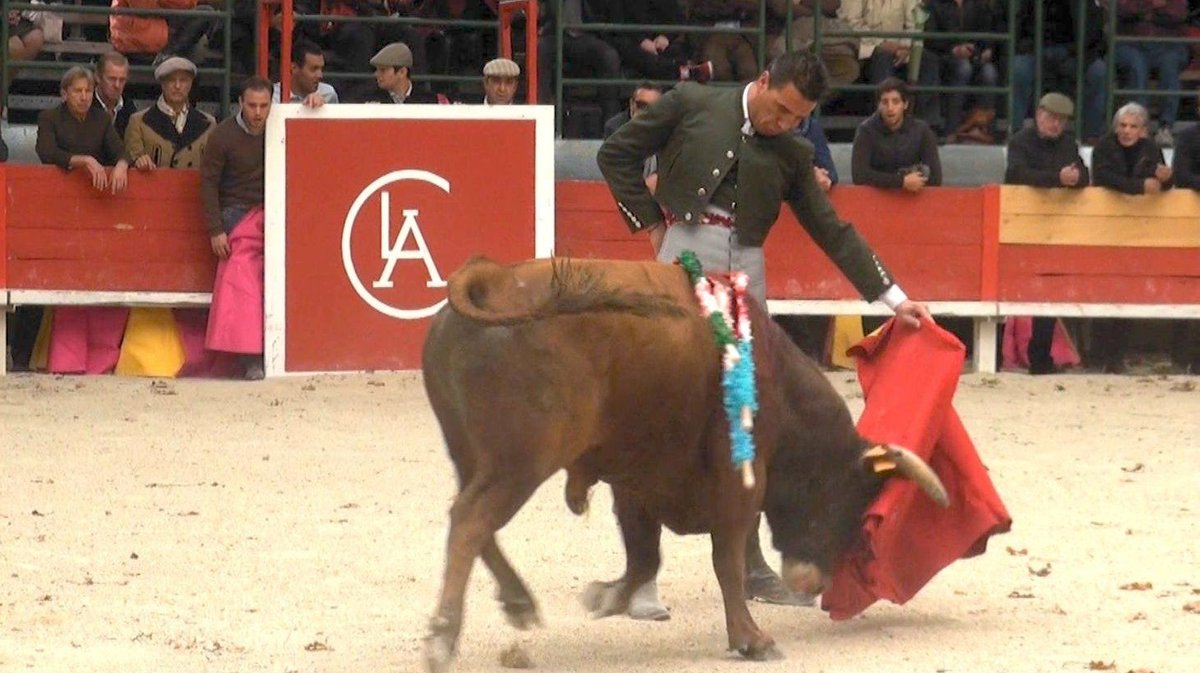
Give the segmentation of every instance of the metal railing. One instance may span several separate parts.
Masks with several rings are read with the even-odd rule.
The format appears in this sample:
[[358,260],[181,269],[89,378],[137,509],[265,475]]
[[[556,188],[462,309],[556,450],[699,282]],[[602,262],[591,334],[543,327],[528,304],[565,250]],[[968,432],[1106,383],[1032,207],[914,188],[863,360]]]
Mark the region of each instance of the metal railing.
[[[315,22],[472,28],[499,31],[501,54],[511,55],[509,26],[515,12],[512,5],[523,4],[528,20],[526,26],[526,84],[529,103],[538,100],[537,80],[548,73],[537,73],[537,0],[500,0],[502,20],[474,20],[430,17],[311,15],[293,13],[291,0],[261,0],[258,18],[257,62],[260,74],[266,74],[268,53],[265,44],[270,14],[276,6],[283,12],[284,27],[281,46],[280,90],[290,90],[290,53],[293,24]],[[546,0],[554,3],[553,33],[555,56],[553,65],[556,132],[561,133],[565,109],[563,91],[573,87],[632,87],[646,78],[589,78],[564,76],[563,39],[573,32],[610,34],[644,32],[673,35],[743,35],[756,45],[757,68],[765,70],[769,39],[766,0],[759,0],[755,27],[734,28],[702,25],[583,23],[566,23],[561,20],[563,0]],[[818,10],[814,15],[812,47],[819,54],[826,39],[875,37],[887,39],[989,41],[1002,46],[1006,56],[1002,86],[915,84],[911,88],[915,94],[955,93],[996,94],[1007,96],[1006,114],[1012,128],[1019,125],[1027,110],[1015,111],[1015,78],[1018,2],[1008,2],[1007,32],[959,32],[830,30],[826,25],[828,19]],[[200,68],[200,74],[222,77],[221,114],[226,114],[230,99],[230,64],[232,60],[232,9],[227,6],[216,11],[113,8],[71,5],[46,5],[0,0],[3,10],[34,10],[76,14],[197,17],[224,22],[224,68]],[[1196,44],[1199,40],[1189,37],[1145,37],[1116,35],[1117,14],[1109,10],[1104,17],[1106,46],[1105,119],[1110,117],[1117,97],[1181,95],[1182,90],[1117,88],[1116,45],[1131,43],[1167,43]],[[1074,98],[1077,104],[1085,100],[1087,60],[1086,42],[1087,15],[1081,11],[1076,18]],[[9,61],[3,71],[5,104],[11,71],[23,68],[66,70],[76,62],[40,61]],[[1040,96],[1044,77],[1044,47],[1042,39],[1033,39],[1033,98]],[[413,74],[413,81],[462,83],[479,81],[479,75]],[[788,1],[782,32],[785,51],[793,48],[794,4]],[[1034,35],[1044,35],[1044,0],[1034,0]],[[852,83],[830,87],[837,92],[872,91],[874,84]],[[366,80],[371,73],[328,73],[336,80]],[[1076,134],[1082,136],[1083,114],[1075,115]],[[0,38],[7,44],[9,28],[6,20],[0,31]],[[132,65],[133,72],[153,72],[153,66]],[[675,85],[679,80],[650,80],[664,86]],[[717,86],[741,85],[736,82],[712,82]]]
[[[1117,17],[1115,11],[1110,11],[1105,18],[1108,46],[1105,63],[1106,69],[1106,95],[1105,99],[1106,121],[1111,119],[1116,98],[1120,96],[1137,97],[1158,97],[1179,96],[1186,92],[1181,89],[1165,89],[1161,86],[1157,89],[1139,89],[1121,88],[1117,86],[1117,47],[1122,44],[1139,43],[1158,43],[1192,45],[1198,42],[1196,38],[1187,36],[1171,37],[1149,37],[1125,35],[1117,35]],[[1186,69],[1186,63],[1191,63],[1190,53],[1184,67],[1181,71]]]
[[[535,66],[537,45],[536,25],[538,13],[536,0],[499,0],[500,16],[498,20],[479,20],[398,16],[362,16],[303,14],[294,12],[293,0],[263,0],[259,16],[258,47],[259,51],[258,66],[260,75],[267,76],[267,25],[270,20],[270,7],[281,6],[280,90],[282,100],[284,91],[290,91],[290,76],[292,36],[294,25],[300,23],[369,23],[373,25],[394,25],[480,28],[497,31],[501,55],[511,56],[511,22],[522,11],[527,15],[533,36],[527,27],[526,46],[527,97],[530,104],[537,102],[537,75]],[[479,83],[481,75],[454,75],[412,74],[411,79],[415,82]],[[336,72],[327,73],[340,80],[365,80],[373,78],[373,73]]]
[[[222,118],[227,114],[230,99],[231,81],[230,65],[232,61],[232,8],[228,6],[220,9],[195,10],[138,9],[119,7],[90,6],[66,4],[36,4],[0,0],[0,7],[7,18],[9,11],[43,11],[71,15],[124,15],[154,17],[192,17],[223,21],[224,27],[223,68],[198,67],[197,76],[214,75],[221,77],[221,95],[220,108]],[[85,64],[71,61],[5,60],[0,77],[0,100],[6,109],[11,72],[20,69],[66,70],[72,67]],[[0,27],[0,42],[7,46],[9,39],[9,26],[6,18]],[[130,63],[130,72],[153,73],[153,65],[140,65]]]
[[[1005,95],[1007,99],[1007,116],[1011,127],[1018,127],[1028,110],[1016,111],[1014,64],[1017,58],[1018,2],[1009,2],[1007,6],[1007,32],[956,32],[831,30],[824,26],[828,19],[818,9],[814,13],[813,49],[819,54],[826,38],[854,38],[873,37],[919,41],[952,39],[992,41],[1002,45],[1006,56],[1003,72],[1004,84],[999,86],[914,84],[910,89],[915,93],[988,93]],[[759,70],[764,69],[768,39],[766,31],[767,0],[759,0],[756,28],[732,28],[690,25],[583,23],[563,25],[559,20],[554,27],[556,44],[561,45],[564,31],[599,33],[645,32],[673,35],[725,34],[754,36],[757,46],[756,54]],[[1116,87],[1116,44],[1141,42],[1198,43],[1197,38],[1116,36],[1116,13],[1108,10],[1105,15],[1107,52],[1105,58],[1107,72],[1104,118],[1111,117],[1115,96],[1159,96],[1180,95],[1181,90],[1148,90],[1120,89]],[[558,47],[554,64],[556,112],[556,127],[561,133],[563,110],[563,88],[586,85],[632,87],[646,78],[563,78],[563,51]],[[1074,47],[1075,55],[1074,99],[1079,110],[1085,98],[1087,59],[1087,14],[1080,11],[1076,17]],[[1043,0],[1034,0],[1034,13],[1033,67],[1034,77],[1032,88],[1033,100],[1037,100],[1043,91],[1045,11]],[[782,37],[787,51],[792,49],[793,2],[788,2]],[[833,91],[873,91],[874,84],[852,83],[832,86]],[[1076,136],[1082,138],[1084,114],[1076,114],[1074,120]],[[562,0],[547,0],[555,3],[555,17],[562,17]],[[649,80],[664,86],[676,84],[679,80]],[[713,82],[717,85],[741,85],[734,82]]]

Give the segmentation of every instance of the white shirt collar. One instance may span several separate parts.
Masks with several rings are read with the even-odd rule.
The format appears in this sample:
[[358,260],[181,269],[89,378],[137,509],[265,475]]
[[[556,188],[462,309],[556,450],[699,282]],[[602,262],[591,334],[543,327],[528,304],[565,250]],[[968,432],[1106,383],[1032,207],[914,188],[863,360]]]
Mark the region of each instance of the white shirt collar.
[[246,134],[253,136],[261,136],[264,131],[254,132],[247,126],[240,109],[236,116],[236,122]]
[[394,103],[400,104],[405,102],[407,98],[411,96],[414,86],[412,81],[410,80],[406,91],[403,95],[397,94],[393,91],[388,90],[388,92]]
[[105,111],[115,115],[121,111],[124,106],[123,96],[119,98],[116,104],[110,109],[105,103],[99,92],[96,92],[94,96],[95,99]]
[[741,100],[742,105],[744,122],[741,128],[742,135],[752,136],[755,135],[755,130],[750,120],[748,108],[748,93],[750,88],[753,84],[753,82],[743,89]]
[[156,103],[157,108],[169,117],[177,130],[181,134],[186,124],[187,117],[189,112],[189,107],[186,105],[177,113],[167,104],[164,97],[160,95]]

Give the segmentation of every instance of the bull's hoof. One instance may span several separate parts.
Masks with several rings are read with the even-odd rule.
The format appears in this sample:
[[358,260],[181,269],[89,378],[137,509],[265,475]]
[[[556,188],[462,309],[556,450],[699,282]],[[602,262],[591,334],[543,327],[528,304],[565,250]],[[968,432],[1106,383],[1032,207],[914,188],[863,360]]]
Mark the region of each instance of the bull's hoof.
[[671,618],[670,612],[661,602],[658,595],[656,581],[652,579],[641,586],[631,596],[628,614],[631,619],[647,621],[665,621]]
[[427,673],[447,673],[450,669],[453,658],[453,649],[445,636],[431,634],[425,638],[425,651],[424,653]]
[[813,595],[792,592],[772,570],[766,573],[756,573],[747,577],[745,585],[746,598],[772,604],[794,606],[812,606],[816,603]]
[[782,652],[777,648],[773,642],[769,641],[763,644],[739,648],[739,653],[748,660],[757,661],[774,661],[781,660],[785,658]]
[[628,602],[621,603],[620,596],[623,583],[619,581],[607,582],[596,581],[589,584],[587,588],[580,594],[580,601],[593,618],[601,618],[624,613],[628,610]]
[[521,630],[528,630],[534,627],[541,627],[543,624],[535,604],[528,600],[503,602],[503,608],[507,621],[515,628]]

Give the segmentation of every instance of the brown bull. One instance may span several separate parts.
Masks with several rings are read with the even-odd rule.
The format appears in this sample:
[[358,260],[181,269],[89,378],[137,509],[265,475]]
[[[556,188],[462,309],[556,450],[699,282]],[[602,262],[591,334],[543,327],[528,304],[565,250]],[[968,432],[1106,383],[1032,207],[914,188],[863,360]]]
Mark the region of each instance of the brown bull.
[[459,492],[452,507],[442,591],[425,648],[430,671],[447,670],[458,643],[468,574],[479,556],[499,583],[499,598],[511,624],[522,629],[541,623],[534,600],[499,548],[495,536],[546,479],[562,468],[568,470],[567,499],[572,511],[582,511],[588,487],[600,479],[611,484],[627,553],[627,571],[618,581],[593,585],[585,599],[598,617],[626,612],[632,591],[657,574],[661,525],[679,534],[711,534],[713,564],[724,600],[729,646],[754,659],[777,654],[772,640],[751,618],[744,595],[744,552],[759,511],[764,511],[783,559],[783,578],[794,591],[820,592],[838,556],[850,543],[868,505],[891,473],[909,476],[944,506],[946,494],[936,476],[921,460],[903,449],[869,450],[869,443],[857,434],[845,404],[813,362],[803,355],[756,304],[751,307],[759,404],[755,425],[755,487],[747,489],[732,464],[715,340],[699,312],[685,273],[676,266],[654,263],[543,259],[506,267],[474,259],[449,280],[449,304],[434,319],[423,352],[424,383],[459,477]]

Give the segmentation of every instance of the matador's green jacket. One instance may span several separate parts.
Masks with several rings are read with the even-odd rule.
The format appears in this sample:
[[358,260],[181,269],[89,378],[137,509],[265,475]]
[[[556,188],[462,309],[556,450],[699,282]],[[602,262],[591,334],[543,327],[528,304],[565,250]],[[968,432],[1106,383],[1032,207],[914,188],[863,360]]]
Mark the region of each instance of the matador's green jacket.
[[[813,149],[810,143],[789,133],[771,137],[744,133],[743,88],[720,88],[682,82],[655,104],[629,120],[604,142],[596,160],[630,229],[636,232],[664,221],[664,208],[686,223],[699,218],[710,203],[734,213],[738,242],[744,246],[761,246],[778,217],[782,201],[786,201],[810,235],[867,300],[877,300],[894,281],[891,274],[852,226],[840,220],[813,175]],[[658,154],[658,187],[653,196],[643,181],[643,159]]]

